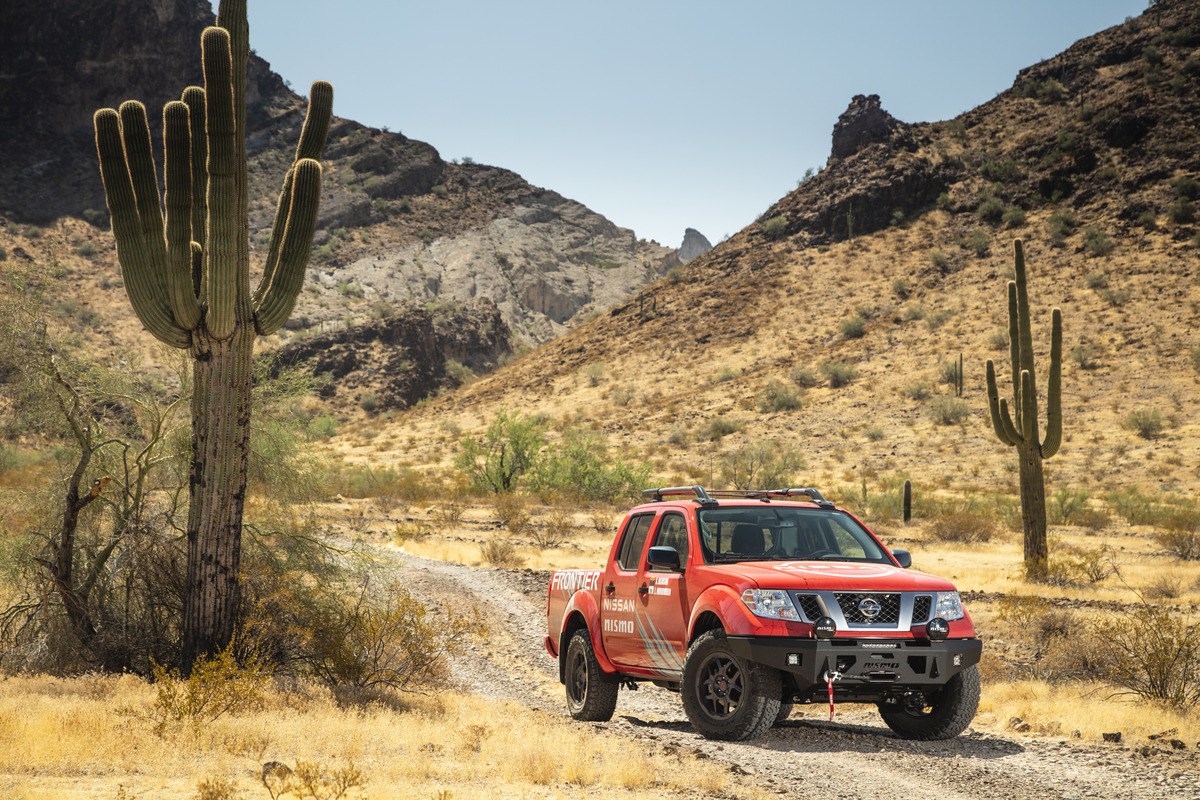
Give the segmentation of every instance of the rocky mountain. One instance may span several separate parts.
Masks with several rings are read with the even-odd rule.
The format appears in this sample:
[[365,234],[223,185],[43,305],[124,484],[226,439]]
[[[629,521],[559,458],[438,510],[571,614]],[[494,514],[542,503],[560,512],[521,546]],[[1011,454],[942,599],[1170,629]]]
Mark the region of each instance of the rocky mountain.
[[[608,307],[666,271],[672,250],[648,241],[555,192],[530,185],[513,172],[493,166],[446,162],[432,145],[338,117],[329,133],[319,230],[306,288],[297,306],[295,327],[358,323],[408,302],[492,300],[518,339],[536,343],[555,337],[587,313]],[[48,227],[67,217],[79,217],[103,228],[107,222],[90,121],[95,110],[131,98],[145,102],[152,122],[162,105],[190,84],[200,83],[199,33],[214,18],[207,0],[110,0],[95,5],[58,0],[8,0],[0,11],[0,144],[6,152],[0,164],[0,215],[17,226]],[[247,89],[252,243],[261,262],[288,153],[294,148],[303,116],[303,101],[262,59],[252,54]],[[102,268],[113,269],[101,237],[97,237]]]
[[[665,485],[711,482],[723,461],[793,448],[804,465],[794,477],[870,503],[871,493],[910,476],[916,484],[966,494],[1012,489],[1016,466],[991,429],[983,378],[985,360],[996,360],[1007,388],[1007,281],[1013,270],[1013,239],[1023,238],[1029,267],[1038,381],[1045,381],[1051,306],[1063,308],[1065,445],[1050,463],[1055,489],[1098,498],[1130,484],[1192,494],[1200,487],[1200,394],[1200,254],[1200,0],[1161,0],[1140,16],[1097,34],[1017,74],[1011,88],[953,120],[907,124],[886,113],[886,98],[856,96],[836,124],[826,167],[767,209],[756,222],[644,290],[638,296],[515,362],[405,417],[405,428],[432,437],[439,424],[475,430],[499,408],[516,408],[601,429],[623,453],[642,453]],[[942,387],[947,365],[962,355],[966,376],[962,398]],[[1134,418],[1158,419],[1162,427],[1146,434]],[[433,450],[417,457],[433,461],[449,455]]]

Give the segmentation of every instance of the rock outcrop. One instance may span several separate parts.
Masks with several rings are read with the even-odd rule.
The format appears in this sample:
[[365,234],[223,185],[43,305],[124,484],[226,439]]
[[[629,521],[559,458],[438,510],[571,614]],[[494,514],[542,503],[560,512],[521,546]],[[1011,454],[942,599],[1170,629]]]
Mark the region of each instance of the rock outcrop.
[[853,97],[846,111],[842,113],[833,127],[831,159],[841,159],[854,155],[866,146],[875,143],[887,142],[900,127],[901,123],[881,108],[879,95],[873,94],[868,96],[858,95]]
[[706,237],[698,231],[690,227],[685,230],[684,238],[678,252],[678,260],[682,263],[686,263],[702,255],[712,249],[712,245]]

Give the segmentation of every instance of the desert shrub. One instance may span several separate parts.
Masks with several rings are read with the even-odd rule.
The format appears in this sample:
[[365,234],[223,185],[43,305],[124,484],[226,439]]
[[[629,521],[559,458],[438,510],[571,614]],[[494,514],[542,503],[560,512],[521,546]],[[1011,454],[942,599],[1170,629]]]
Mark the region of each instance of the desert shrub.
[[993,517],[970,508],[964,508],[937,515],[926,528],[927,535],[934,541],[970,544],[989,541],[996,533],[997,527]]
[[380,406],[380,401],[377,394],[373,391],[366,391],[360,396],[359,403],[360,408],[368,413],[372,413],[378,410]]
[[1122,423],[1124,428],[1134,431],[1140,437],[1146,439],[1153,439],[1158,437],[1162,432],[1165,426],[1165,422],[1160,412],[1156,409],[1139,409],[1130,413]]
[[556,507],[541,521],[530,526],[529,534],[537,547],[544,549],[559,547],[574,538],[577,531],[572,511],[567,507]]
[[1048,77],[1043,79],[1031,78],[1014,87],[1014,92],[1017,96],[1031,98],[1041,101],[1051,103],[1061,101],[1066,95],[1065,87],[1057,79]]
[[1160,701],[1176,707],[1193,707],[1200,701],[1200,628],[1188,625],[1186,620],[1166,609],[1144,604],[1123,612],[1107,615],[1093,623],[1092,630],[1107,642],[1110,655],[1106,668],[1106,679],[1123,693],[1131,694],[1147,700]]
[[601,432],[589,428],[574,426],[564,431],[561,443],[547,448],[529,474],[529,485],[538,492],[555,492],[577,500],[610,502],[636,497],[649,479],[650,463],[638,464],[609,454],[606,440]]
[[1060,208],[1051,213],[1047,220],[1046,225],[1048,230],[1053,238],[1060,241],[1072,232],[1077,222],[1077,217],[1073,210],[1066,208]]
[[999,160],[988,158],[981,165],[980,170],[984,178],[991,182],[1008,182],[1020,176],[1020,164],[1012,157]]
[[986,222],[993,223],[1001,221],[1006,210],[1006,205],[1001,199],[993,194],[987,194],[982,197],[981,201],[977,207],[976,212],[980,219]]
[[584,378],[589,386],[594,387],[598,386],[602,381],[606,372],[606,366],[600,362],[591,362],[583,367],[582,372]]
[[776,240],[783,236],[786,231],[788,223],[786,217],[782,215],[778,215],[769,219],[762,223],[761,230],[764,236],[770,240]]
[[713,383],[720,383],[727,382],[736,378],[739,373],[733,369],[728,367],[723,367],[714,374],[713,379]]
[[1184,175],[1176,178],[1171,181],[1171,186],[1176,192],[1177,196],[1187,198],[1193,200],[1200,199],[1200,180],[1188,175]]
[[512,542],[504,539],[492,539],[481,545],[481,554],[485,563],[491,566],[510,569],[523,567],[526,561],[519,555],[515,546]]
[[885,438],[886,434],[880,426],[871,424],[865,427],[863,431],[867,438],[871,441],[879,441]]
[[799,394],[782,382],[777,380],[770,380],[759,394],[757,402],[759,410],[764,413],[775,413],[794,410],[801,408],[801,400]]
[[937,369],[937,379],[939,384],[954,386],[958,384],[958,364],[957,360],[939,362]]
[[480,440],[469,436],[462,438],[454,463],[456,468],[465,473],[477,488],[496,493],[511,493],[528,472],[533,470],[545,447],[544,422],[519,413],[501,409]]
[[797,472],[805,467],[804,459],[799,450],[789,444],[764,438],[738,447],[720,456],[717,463],[718,474],[722,485],[740,489],[766,489],[783,488],[792,484]]
[[1089,255],[1102,256],[1111,253],[1115,246],[1113,240],[1106,234],[1096,226],[1086,226],[1082,233],[1084,249]]
[[155,723],[155,731],[161,734],[171,727],[184,725],[199,729],[224,715],[256,710],[261,707],[265,690],[272,677],[268,664],[258,653],[251,653],[240,661],[235,655],[235,648],[231,646],[212,656],[203,656],[196,660],[188,677],[183,679],[177,670],[155,665],[153,671],[156,690],[155,703],[146,716]]
[[907,321],[919,321],[924,319],[927,314],[926,308],[919,304],[911,304],[903,311],[903,318]]
[[1107,288],[1100,292],[1100,298],[1107,303],[1115,307],[1120,307],[1125,305],[1131,299],[1131,294],[1129,290],[1124,288]]
[[840,388],[850,384],[857,376],[857,371],[854,366],[843,362],[836,362],[831,360],[823,363],[820,368],[822,374],[829,382],[831,388]]
[[[789,373],[789,379],[798,386],[802,388],[810,388],[817,385],[819,380],[815,372],[811,367],[803,366],[796,366],[791,369]],[[1200,348],[1196,348],[1196,352],[1200,354]],[[1197,356],[1198,363],[1200,363],[1200,356]],[[1200,366],[1197,366],[1197,370],[1200,371]]]
[[1007,329],[998,327],[992,330],[989,334],[987,339],[987,343],[993,350],[1005,350],[1009,348],[1009,334]]
[[332,685],[362,688],[383,687],[406,690],[421,686],[437,686],[448,678],[444,657],[457,653],[470,637],[486,635],[486,625],[476,610],[471,613],[440,612],[423,604],[397,581],[384,582],[376,588],[367,580],[356,602],[342,604],[313,630],[312,652],[307,658],[308,666],[317,677]]
[[1167,211],[1167,217],[1169,221],[1175,224],[1184,224],[1192,222],[1195,218],[1196,214],[1196,207],[1194,202],[1186,197],[1179,197],[1168,206]]
[[929,256],[931,264],[939,271],[943,271],[948,267],[950,259],[948,255],[941,249],[934,248],[929,251]]
[[712,441],[722,438],[727,435],[741,431],[745,427],[743,422],[723,416],[715,416],[698,429],[698,435],[705,439]]
[[1094,272],[1088,274],[1085,278],[1085,283],[1088,289],[1100,290],[1108,287],[1109,278],[1107,274],[1103,272]]
[[1053,525],[1072,525],[1082,514],[1086,510],[1090,495],[1085,489],[1063,486],[1056,490],[1047,505],[1049,523]]
[[841,332],[846,338],[851,339],[861,338],[865,335],[867,326],[867,321],[860,313],[845,319],[841,322],[840,327]]
[[1017,206],[1011,206],[1004,211],[1001,220],[1007,227],[1020,227],[1026,223],[1026,212],[1021,208]]
[[985,255],[989,252],[991,239],[987,232],[981,229],[976,229],[967,237],[966,244],[967,248],[973,252],[976,256],[981,257]]
[[891,286],[892,292],[901,300],[907,299],[911,292],[911,286],[905,278],[898,277],[892,280]]
[[1200,346],[1194,346],[1189,352],[1190,358],[1195,371],[1200,372]]
[[936,330],[954,315],[954,311],[950,309],[940,309],[936,311],[926,313],[924,317],[924,321],[930,330]]
[[960,423],[969,416],[970,409],[965,400],[947,395],[939,395],[930,402],[926,409],[926,413],[935,424],[942,425],[951,425]]
[[1200,530],[1174,529],[1154,533],[1154,539],[1158,545],[1162,547],[1175,557],[1182,560],[1200,560]]
[[928,399],[932,393],[930,385],[927,381],[918,380],[906,384],[903,390],[904,395],[914,400],[921,401]]
[[636,394],[636,388],[628,385],[620,385],[612,388],[608,394],[608,398],[615,406],[622,407],[628,406],[632,401]]
[[1090,344],[1086,343],[1072,347],[1069,356],[1082,370],[1091,370],[1096,369],[1099,365],[1097,360],[1098,354],[1096,348]]
[[496,515],[502,526],[513,536],[519,536],[523,534],[531,523],[532,518],[526,507],[525,500],[520,496],[514,493],[502,493],[496,496],[494,507]]

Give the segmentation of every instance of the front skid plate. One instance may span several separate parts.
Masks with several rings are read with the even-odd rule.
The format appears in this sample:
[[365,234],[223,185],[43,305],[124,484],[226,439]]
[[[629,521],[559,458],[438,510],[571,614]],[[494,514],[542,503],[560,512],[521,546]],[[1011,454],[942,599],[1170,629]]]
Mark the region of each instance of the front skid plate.
[[728,636],[728,645],[741,657],[790,674],[801,692],[826,684],[826,673],[838,672],[838,688],[861,694],[888,693],[902,687],[927,687],[943,685],[954,675],[979,662],[983,643],[977,638],[956,639],[934,642],[927,639],[845,639],[819,640],[803,638]]

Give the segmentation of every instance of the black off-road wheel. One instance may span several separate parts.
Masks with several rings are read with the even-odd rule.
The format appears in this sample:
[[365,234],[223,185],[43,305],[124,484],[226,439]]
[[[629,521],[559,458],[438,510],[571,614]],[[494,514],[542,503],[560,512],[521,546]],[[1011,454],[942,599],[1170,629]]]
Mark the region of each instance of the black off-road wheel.
[[777,671],[763,665],[743,660],[729,647],[724,630],[713,630],[704,633],[689,647],[685,661],[681,689],[683,705],[688,718],[700,734],[709,739],[739,741],[759,737],[774,723],[780,710],[781,678]]
[[572,718],[583,721],[609,721],[613,715],[617,701],[619,685],[616,677],[603,672],[596,658],[587,629],[579,629],[571,636],[565,653],[564,672],[566,695],[568,710]]
[[925,706],[917,703],[880,706],[880,713],[885,723],[901,738],[916,740],[932,740],[953,738],[963,732],[970,724],[976,713],[980,696],[980,679],[977,666],[973,665],[956,675],[943,687],[935,693],[927,694]]

